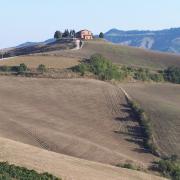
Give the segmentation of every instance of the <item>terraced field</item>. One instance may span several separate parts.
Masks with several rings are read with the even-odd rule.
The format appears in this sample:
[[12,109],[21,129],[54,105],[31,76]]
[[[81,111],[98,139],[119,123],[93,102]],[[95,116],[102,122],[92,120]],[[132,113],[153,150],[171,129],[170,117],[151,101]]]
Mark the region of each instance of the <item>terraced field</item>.
[[123,162],[133,162],[141,166],[147,166],[156,158],[146,152],[140,145],[141,141],[140,136],[140,128],[136,120],[131,114],[123,94],[116,86],[103,82],[94,80],[80,79],[63,80],[43,79],[4,77],[0,77],[1,86],[0,87],[0,101],[1,99],[0,114],[1,118],[0,123],[0,136],[40,147],[40,148],[81,158],[111,164],[117,164]]
[[129,83],[131,84],[126,84],[120,85],[138,102],[139,102],[146,112],[151,119],[155,137],[160,152],[165,155],[170,155],[175,154],[180,155],[180,99],[180,85],[176,85],[167,83],[162,84],[136,83]]

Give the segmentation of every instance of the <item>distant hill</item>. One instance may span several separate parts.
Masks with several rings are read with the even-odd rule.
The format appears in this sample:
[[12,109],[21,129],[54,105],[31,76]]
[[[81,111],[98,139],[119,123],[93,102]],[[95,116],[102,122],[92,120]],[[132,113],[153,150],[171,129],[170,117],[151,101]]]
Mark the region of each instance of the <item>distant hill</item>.
[[136,30],[128,31],[124,31],[116,29],[112,29],[105,33],[105,39],[111,42],[123,45],[133,46],[135,47],[139,47],[147,49],[159,51],[166,52],[180,53],[180,28],[170,28],[172,29],[168,29],[156,31],[142,31]]
[[45,41],[41,42],[26,42],[21,44],[15,47],[18,48],[29,47],[37,45],[44,45],[55,42],[55,39],[51,38],[53,39],[49,39]]

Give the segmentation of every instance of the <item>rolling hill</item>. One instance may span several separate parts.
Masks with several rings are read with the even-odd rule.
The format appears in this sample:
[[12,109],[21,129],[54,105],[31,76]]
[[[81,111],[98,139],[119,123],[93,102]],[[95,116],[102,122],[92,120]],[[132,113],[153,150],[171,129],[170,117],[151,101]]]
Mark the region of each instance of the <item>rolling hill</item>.
[[85,159],[115,165],[119,163],[131,162],[145,168],[150,165],[157,158],[147,152],[141,145],[141,139],[136,139],[136,136],[141,136],[140,131],[136,131],[138,124],[137,120],[130,116],[128,107],[126,107],[126,101],[124,96],[120,89],[113,85],[103,82],[94,80],[78,79],[63,80],[43,79],[16,78],[10,77],[0,77],[1,86],[0,89],[0,97],[1,101],[0,114],[1,118],[0,125],[0,136],[36,146],[44,149]]
[[133,83],[129,84],[121,84],[121,85],[130,95],[134,99],[139,103],[140,103],[143,108],[148,115],[150,117],[153,128],[153,133],[157,144],[159,148],[158,147],[159,152],[165,156],[169,156],[173,154],[175,154],[180,155],[180,141],[179,137],[180,133],[180,128],[179,124],[180,120],[180,113],[179,109],[180,105],[180,94],[179,96],[180,89],[180,85],[176,85],[167,83],[157,84],[139,83],[131,84]]
[[[130,47],[117,45],[110,43],[104,40],[94,40],[92,41],[86,41],[82,49],[78,50],[65,50],[61,49],[57,50],[53,48],[52,47],[51,52],[42,52],[38,54],[38,58],[36,53],[32,60],[35,67],[36,65],[36,67],[41,63],[43,63],[42,60],[44,58],[45,60],[45,65],[48,58],[49,57],[49,61],[50,62],[52,58],[52,56],[54,56],[58,59],[57,63],[54,63],[57,65],[58,61],[61,65],[60,58],[65,59],[65,58],[69,59],[73,59],[77,61],[89,58],[92,54],[99,53],[108,58],[114,63],[123,65],[139,67],[144,67],[152,69],[163,69],[169,66],[176,66],[180,67],[180,56],[172,54],[155,52],[145,50],[137,48]],[[22,57],[16,57],[15,59],[3,60],[5,61],[0,61],[0,65],[16,65],[20,63],[21,62],[29,64],[31,64],[32,63],[28,62],[29,57],[24,56]],[[44,57],[44,56],[48,56],[48,57],[45,58]],[[43,58],[41,58],[40,56],[43,56]],[[37,59],[41,59],[41,61],[39,60]]]
[[11,163],[26,167],[30,169],[34,169],[40,172],[47,171],[59,177],[61,177],[65,180],[102,180],[100,179],[107,180],[125,180],[123,179],[130,180],[164,180],[166,179],[156,176],[147,174],[142,172],[119,168],[108,165],[103,164],[89,161],[76,158],[57,153],[52,152],[21,143],[4,138],[0,138],[0,161],[8,161]]
[[[56,175],[64,176],[68,180],[80,179],[95,180],[103,179],[112,180],[125,178],[130,179],[162,179],[153,176],[134,171],[119,169],[109,165],[116,165],[120,163],[131,163],[146,169],[158,158],[149,153],[142,145],[143,135],[137,119],[133,114],[127,103],[124,95],[120,88],[121,86],[125,88],[130,95],[140,103],[151,117],[157,142],[162,152],[169,154],[172,152],[178,154],[179,149],[178,128],[178,120],[179,116],[177,107],[179,106],[178,99],[179,86],[174,86],[169,84],[165,85],[157,86],[133,84],[120,84],[120,87],[109,83],[91,79],[49,79],[0,76],[0,97],[1,101],[0,112],[0,141],[3,145],[0,149],[1,160],[31,168],[41,171],[47,171]],[[125,65],[139,67],[147,67],[151,69],[162,69],[172,65],[180,67],[180,56],[166,53],[159,53],[131,47],[115,45],[104,40],[94,40],[85,42],[82,49],[76,50],[63,48],[56,43],[57,49],[49,45],[50,50],[31,54],[31,51],[26,55],[11,58],[0,61],[0,65],[14,66],[24,62],[28,67],[35,68],[40,64],[44,64],[49,68],[56,68],[60,69],[69,68],[78,64],[81,60],[86,59],[95,53],[99,53],[110,59],[114,63],[121,65]],[[39,161],[35,159],[38,153]],[[167,130],[170,133],[166,136]]]
[[105,33],[105,39],[106,39],[111,42],[123,45],[125,45],[143,48],[153,50],[159,51],[166,52],[180,53],[180,28],[170,28],[172,29],[168,29],[156,31],[149,31],[151,30],[143,31],[134,30],[130,31],[124,31],[116,29],[112,29]]

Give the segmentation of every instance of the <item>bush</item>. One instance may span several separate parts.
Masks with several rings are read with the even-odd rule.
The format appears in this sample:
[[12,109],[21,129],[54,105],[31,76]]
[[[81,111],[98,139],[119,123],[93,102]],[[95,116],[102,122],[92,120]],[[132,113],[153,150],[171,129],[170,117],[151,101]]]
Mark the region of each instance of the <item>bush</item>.
[[150,80],[150,74],[148,69],[139,68],[135,73],[134,78],[138,80],[146,81]]
[[44,64],[40,64],[37,69],[38,71],[42,73],[46,72],[46,68]]
[[175,83],[180,84],[180,68],[178,67],[168,67],[168,68],[164,70],[164,79],[173,83]]
[[164,77],[162,73],[158,73],[160,74],[152,74],[150,75],[150,79],[156,82],[163,82],[164,81]]
[[48,173],[37,173],[37,172],[33,170],[29,170],[23,167],[19,167],[14,165],[10,165],[6,162],[0,162],[0,180],[18,180],[61,180],[61,179],[54,176]]
[[169,158],[165,158],[157,162],[156,163],[156,167],[159,172],[166,177],[168,177],[172,179],[173,180],[180,180],[180,162],[177,157],[177,156],[174,155]]
[[79,65],[75,68],[73,69],[81,73],[81,75],[84,75],[86,71],[88,71],[96,75],[97,75],[100,80],[109,80],[114,79],[119,80],[123,79],[124,75],[123,77],[124,72],[120,70],[117,66],[112,64],[113,63],[101,55],[100,54],[96,54],[92,56],[88,62],[84,62]]
[[26,72],[27,70],[27,66],[23,63],[19,65],[18,69],[18,73],[22,74]]
[[11,68],[7,66],[1,66],[0,69],[0,71],[5,72],[11,71],[10,70]]
[[85,73],[87,68],[85,64],[80,64],[78,67],[78,71],[80,72],[81,76],[84,76]]
[[119,167],[133,170],[141,170],[141,168],[129,163],[124,163],[126,164],[118,164],[115,166]]

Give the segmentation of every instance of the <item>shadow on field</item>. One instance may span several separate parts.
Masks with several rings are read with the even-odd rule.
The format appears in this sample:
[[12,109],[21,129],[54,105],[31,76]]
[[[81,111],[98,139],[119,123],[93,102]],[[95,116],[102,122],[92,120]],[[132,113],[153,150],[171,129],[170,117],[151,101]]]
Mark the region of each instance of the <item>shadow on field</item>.
[[115,133],[124,135],[126,137],[125,140],[129,142],[137,144],[140,147],[132,150],[141,153],[148,153],[148,150],[144,149],[143,140],[144,137],[142,132],[142,128],[139,124],[138,122],[138,118],[133,112],[129,105],[125,104],[120,105],[122,106],[121,111],[127,115],[124,117],[116,117],[114,120],[118,122],[119,122],[120,127],[118,131],[114,131]]

